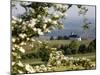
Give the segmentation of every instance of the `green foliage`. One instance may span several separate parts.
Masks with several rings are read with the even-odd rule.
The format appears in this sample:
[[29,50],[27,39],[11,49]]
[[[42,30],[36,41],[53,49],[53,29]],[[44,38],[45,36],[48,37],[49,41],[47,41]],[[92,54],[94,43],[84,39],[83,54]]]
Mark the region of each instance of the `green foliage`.
[[58,36],[57,39],[58,40],[62,40],[64,38],[62,36]]
[[70,48],[66,48],[65,51],[65,55],[71,55],[72,53]]
[[46,49],[42,49],[44,48],[40,49],[39,54],[39,55],[42,60],[42,61],[46,61],[47,62],[49,58],[49,54],[50,54],[48,50]]
[[81,53],[86,53],[87,52],[87,48],[85,44],[81,44],[79,47],[79,48],[78,52]]
[[52,37],[51,35],[50,40],[54,40],[53,35]]
[[57,40],[68,40],[70,38],[67,36],[59,36],[58,35]]
[[70,44],[69,45],[70,50],[71,49],[72,54],[76,54],[78,51],[79,45],[78,41],[73,40],[73,42],[72,40]]
[[88,52],[95,52],[96,50],[96,39],[92,41],[91,41],[89,45],[88,46]]

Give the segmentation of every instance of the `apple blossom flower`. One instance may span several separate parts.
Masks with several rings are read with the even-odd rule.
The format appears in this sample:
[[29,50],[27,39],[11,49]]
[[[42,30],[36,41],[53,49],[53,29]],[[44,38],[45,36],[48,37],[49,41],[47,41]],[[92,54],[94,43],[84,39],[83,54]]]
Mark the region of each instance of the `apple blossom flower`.
[[35,69],[31,68],[33,67],[28,64],[25,64],[25,69],[30,73],[35,73],[36,72]]
[[19,34],[19,37],[23,38],[22,39],[26,37],[28,35],[24,34]]
[[12,38],[12,42],[15,42],[17,40],[14,38]]
[[25,53],[25,52],[24,48],[20,47],[19,50],[20,52]]
[[35,31],[37,31],[37,29],[35,28],[32,29]]
[[57,23],[57,21],[52,21],[52,22],[55,26]]
[[12,24],[16,24],[16,21],[14,20],[12,20]]
[[43,35],[44,34],[41,30],[41,29],[38,28],[37,30],[39,35]]
[[15,65],[15,62],[12,62],[12,66]]
[[21,42],[20,45],[26,45],[26,43],[25,42]]
[[49,18],[48,21],[49,22],[53,21]]
[[41,18],[41,15],[36,16],[39,18]]
[[17,64],[18,66],[23,67],[25,66],[23,64],[20,60]]
[[43,27],[43,29],[46,29],[47,24],[44,24]]
[[17,53],[13,52],[12,53],[13,56],[17,56]]
[[17,71],[20,73],[25,73],[23,71],[19,70]]

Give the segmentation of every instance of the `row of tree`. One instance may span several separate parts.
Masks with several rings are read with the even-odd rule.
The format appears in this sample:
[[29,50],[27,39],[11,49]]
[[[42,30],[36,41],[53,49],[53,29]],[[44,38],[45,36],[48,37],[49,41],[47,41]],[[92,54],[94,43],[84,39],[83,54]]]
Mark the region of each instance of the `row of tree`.
[[58,50],[62,50],[65,55],[74,54],[83,53],[81,54],[85,53],[89,53],[97,51],[96,50],[96,40],[94,40],[90,42],[88,46],[86,44],[82,44],[78,45],[80,44],[76,41],[72,41],[69,45],[64,45],[62,44],[58,49]]
[[[97,51],[96,50],[96,40],[94,40],[90,42],[88,46],[85,44],[79,44],[78,41],[70,41],[72,42],[68,45],[64,45],[62,44],[63,45],[59,45],[61,46],[56,49],[62,51],[64,55],[78,54],[89,53]],[[41,61],[46,61],[47,62],[49,58],[50,52],[49,48],[46,48],[46,45],[48,44],[44,44],[38,49],[40,50],[36,50],[38,51],[34,53],[30,53],[22,56],[23,59],[28,59],[26,58],[31,59],[36,59],[40,58],[43,60]]]
[[69,38],[69,37],[65,35],[66,36],[59,36],[56,38],[55,38],[52,36],[51,35],[50,40],[68,40]]

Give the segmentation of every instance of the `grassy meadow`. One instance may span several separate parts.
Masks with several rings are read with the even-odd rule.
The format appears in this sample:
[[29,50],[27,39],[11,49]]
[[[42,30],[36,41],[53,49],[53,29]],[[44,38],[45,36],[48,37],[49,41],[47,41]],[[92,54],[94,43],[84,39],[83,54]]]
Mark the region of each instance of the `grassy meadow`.
[[[85,57],[88,58],[92,60],[92,63],[94,63],[95,64],[95,61],[96,61],[96,53],[95,52],[92,52],[92,53],[85,53],[85,54],[71,54],[71,55],[65,55],[69,57],[79,58],[80,57],[81,58],[81,57]],[[47,42],[47,46],[49,46],[49,47],[55,47],[63,44],[63,45],[67,45],[70,44],[71,40],[48,40],[48,42]],[[41,60],[41,58],[28,58],[28,59],[23,59],[23,63],[27,63],[30,64],[34,66],[34,65],[41,65],[41,64],[46,64],[47,63]],[[26,54],[31,54],[31,53],[34,53],[37,52],[38,48],[39,48],[39,44],[37,43],[38,41],[35,41],[34,44],[35,47],[38,47],[36,49],[35,48],[33,50],[29,50],[26,52]],[[91,40],[82,40],[82,41],[78,41],[79,44],[86,44],[87,47],[91,41]],[[69,70],[69,67],[66,68],[66,67],[63,67],[63,68],[62,67],[56,69],[56,71],[61,71],[65,69],[65,70],[68,69]],[[28,45],[28,47],[26,45],[25,48],[27,48],[26,50],[30,48],[28,48],[30,46]],[[44,41],[41,41],[44,42]],[[29,43],[28,44],[29,44]]]

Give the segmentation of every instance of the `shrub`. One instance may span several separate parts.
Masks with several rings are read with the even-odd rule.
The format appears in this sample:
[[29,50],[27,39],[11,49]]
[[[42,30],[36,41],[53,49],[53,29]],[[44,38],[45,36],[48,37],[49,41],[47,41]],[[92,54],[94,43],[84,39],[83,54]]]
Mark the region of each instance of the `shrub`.
[[88,46],[88,52],[95,52],[96,48],[96,38],[95,40],[91,41],[89,45]]
[[39,57],[43,60],[41,61],[46,61],[47,62],[49,58],[50,53],[49,48],[46,48],[46,43],[43,43],[40,49],[39,49],[37,54],[39,54]]
[[69,55],[72,54],[70,47],[69,49],[68,47],[65,51],[65,55]]
[[71,52],[72,54],[76,54],[78,52],[78,48],[79,46],[78,41],[73,40],[73,42],[72,40],[70,44],[69,45],[70,50],[71,48]]
[[51,35],[50,40],[54,40],[54,37],[52,36]]
[[87,52],[87,48],[85,44],[81,44],[79,47],[79,48],[78,52],[81,53],[86,53]]

